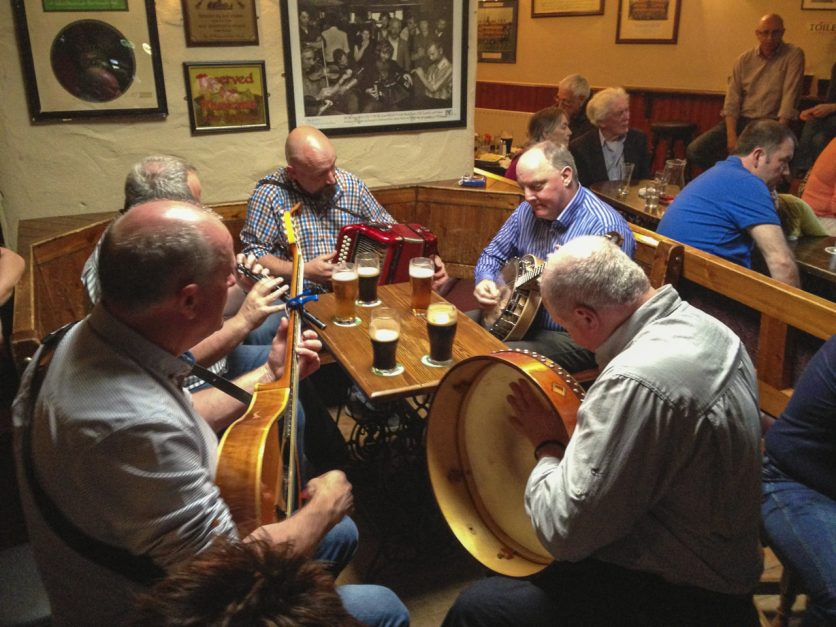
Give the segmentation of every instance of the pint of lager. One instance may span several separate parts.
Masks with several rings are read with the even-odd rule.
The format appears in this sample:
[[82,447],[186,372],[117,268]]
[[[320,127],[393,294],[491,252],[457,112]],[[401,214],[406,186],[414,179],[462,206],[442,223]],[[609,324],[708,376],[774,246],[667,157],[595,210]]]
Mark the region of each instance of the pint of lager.
[[413,313],[417,316],[425,316],[431,299],[432,279],[434,272],[434,264],[431,258],[424,257],[416,257],[410,260],[409,272],[412,291],[411,302],[411,306]]
[[437,303],[430,304],[427,313],[427,327],[430,349],[425,363],[432,366],[446,366],[452,364],[452,349],[457,327],[457,310],[455,306],[449,303]]
[[372,311],[369,327],[369,333],[373,352],[372,373],[383,376],[391,376],[403,372],[403,366],[397,363],[397,346],[400,333],[400,318],[398,312],[393,309],[385,307],[381,307]]
[[335,297],[335,309],[334,322],[340,326],[354,326],[359,323],[355,315],[355,304],[358,294],[358,275],[355,268],[355,264],[351,262],[338,262],[334,267],[332,275],[332,284]]
[[356,303],[361,306],[368,307],[379,305],[380,301],[377,296],[377,286],[379,281],[380,271],[380,260],[378,255],[373,252],[365,252],[357,255],[355,260],[357,272],[359,277],[359,297]]

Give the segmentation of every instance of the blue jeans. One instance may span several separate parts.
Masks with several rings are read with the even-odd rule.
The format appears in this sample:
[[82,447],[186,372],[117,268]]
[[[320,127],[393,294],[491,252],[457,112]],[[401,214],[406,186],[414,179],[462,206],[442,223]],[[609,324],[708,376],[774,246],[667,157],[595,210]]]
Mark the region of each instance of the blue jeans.
[[[384,587],[375,585],[346,585],[336,588],[347,611],[354,617],[365,625],[385,627],[397,627],[409,625],[409,612],[398,597],[390,590]],[[338,576],[355,554],[359,541],[359,534],[355,523],[346,516],[326,534],[315,552],[314,558],[323,562],[334,577]]]
[[807,627],[836,624],[836,501],[791,479],[766,458],[763,470],[762,520],[767,542],[782,562],[793,570],[800,578],[808,600],[802,626]]

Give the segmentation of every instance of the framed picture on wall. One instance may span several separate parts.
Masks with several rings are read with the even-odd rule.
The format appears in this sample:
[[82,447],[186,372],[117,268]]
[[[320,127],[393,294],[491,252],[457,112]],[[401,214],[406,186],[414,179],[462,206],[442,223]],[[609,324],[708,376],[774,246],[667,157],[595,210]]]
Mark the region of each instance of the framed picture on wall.
[[516,48],[518,0],[480,0],[478,10],[477,40],[478,62],[511,63],[516,63]]
[[531,9],[531,18],[546,17],[576,16],[597,15],[604,15],[604,0],[532,0]]
[[206,2],[206,0],[182,0],[185,33],[187,46],[230,46],[259,45],[256,8],[256,0],[218,0]]
[[836,10],[836,0],[802,0],[801,5],[801,10]]
[[677,44],[681,4],[681,0],[619,0],[617,22],[616,43],[641,44]]
[[229,62],[183,63],[191,129],[193,135],[213,133],[265,130],[270,129],[265,72],[265,65],[263,61]]
[[303,2],[289,0],[280,3],[281,13],[289,124],[291,128],[302,125],[315,126],[330,135],[385,132],[466,126],[468,13],[463,2],[438,2],[434,0],[414,0],[408,3],[390,4],[363,2]]
[[12,5],[30,115],[34,122],[111,117],[140,116],[165,117],[167,112],[154,0],[42,0],[38,2],[12,0]]

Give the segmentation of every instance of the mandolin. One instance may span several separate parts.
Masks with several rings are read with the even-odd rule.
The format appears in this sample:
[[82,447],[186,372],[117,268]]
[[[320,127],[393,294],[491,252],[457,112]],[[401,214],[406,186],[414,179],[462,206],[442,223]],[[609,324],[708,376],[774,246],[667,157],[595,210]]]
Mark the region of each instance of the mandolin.
[[[296,508],[298,454],[296,450],[297,408],[299,373],[295,347],[301,334],[301,314],[294,308],[288,307],[287,313],[289,322],[283,374],[279,380],[268,384],[257,384],[247,411],[225,431],[219,445],[216,481],[222,497],[228,505],[241,537],[245,537],[261,525],[277,522],[289,516]],[[290,297],[297,296],[303,285],[304,262],[296,240],[291,216],[299,208],[298,204],[283,214],[284,226],[293,263],[290,286]],[[284,472],[283,461],[285,450],[287,451],[287,478]],[[280,420],[284,416],[284,426],[280,429]]]

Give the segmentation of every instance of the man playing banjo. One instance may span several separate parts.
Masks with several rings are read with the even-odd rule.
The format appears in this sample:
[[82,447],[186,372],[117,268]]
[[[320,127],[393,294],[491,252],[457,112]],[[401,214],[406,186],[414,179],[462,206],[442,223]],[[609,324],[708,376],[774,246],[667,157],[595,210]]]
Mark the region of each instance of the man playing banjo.
[[[504,264],[516,257],[531,255],[542,261],[559,246],[581,235],[602,235],[616,231],[623,238],[622,248],[631,257],[635,251],[635,241],[627,223],[620,214],[578,183],[575,174],[575,165],[572,155],[566,147],[548,141],[533,145],[524,153],[517,164],[517,181],[524,191],[525,199],[515,210],[482,253],[475,267],[475,297],[483,311],[501,310],[504,290],[500,278]],[[552,359],[572,373],[595,367],[594,355],[574,342],[563,328],[542,307],[520,341],[508,341],[508,346],[534,351]]]
[[683,301],[671,285],[654,290],[641,268],[603,237],[579,237],[550,255],[540,283],[544,307],[580,346],[594,352],[602,371],[578,408],[576,427],[567,443],[561,420],[523,379],[510,383],[511,422],[531,444],[537,461],[525,488],[525,509],[541,543],[556,561],[528,580],[495,576],[478,582],[463,593],[448,614],[444,626],[530,625],[745,626],[758,624],[751,596],[762,571],[759,537],[760,477],[760,428],[757,383],[753,365],[738,336],[718,321]]

